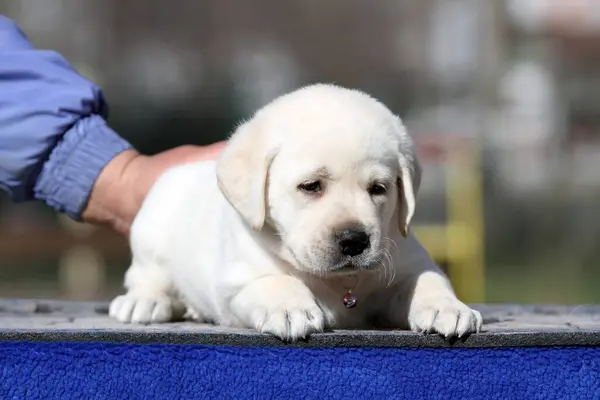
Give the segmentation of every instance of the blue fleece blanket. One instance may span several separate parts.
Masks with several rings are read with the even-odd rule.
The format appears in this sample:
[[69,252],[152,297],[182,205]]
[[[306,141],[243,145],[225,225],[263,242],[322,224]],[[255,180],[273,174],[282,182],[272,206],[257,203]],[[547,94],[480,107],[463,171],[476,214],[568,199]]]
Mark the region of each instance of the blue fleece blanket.
[[177,345],[147,345],[80,343],[16,343],[0,342],[0,399],[277,399],[503,399],[600,399],[600,348],[437,349],[329,348],[265,348]]

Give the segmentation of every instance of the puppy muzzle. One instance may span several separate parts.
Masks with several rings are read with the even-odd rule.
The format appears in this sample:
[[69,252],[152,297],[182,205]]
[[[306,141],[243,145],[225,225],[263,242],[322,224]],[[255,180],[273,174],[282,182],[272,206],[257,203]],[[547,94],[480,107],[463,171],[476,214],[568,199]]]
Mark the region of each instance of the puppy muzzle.
[[330,273],[338,274],[357,273],[361,271],[371,271],[376,269],[379,267],[379,263],[368,260],[363,260],[359,261],[357,260],[353,260],[349,256],[349,259],[347,259],[334,265],[330,270]]

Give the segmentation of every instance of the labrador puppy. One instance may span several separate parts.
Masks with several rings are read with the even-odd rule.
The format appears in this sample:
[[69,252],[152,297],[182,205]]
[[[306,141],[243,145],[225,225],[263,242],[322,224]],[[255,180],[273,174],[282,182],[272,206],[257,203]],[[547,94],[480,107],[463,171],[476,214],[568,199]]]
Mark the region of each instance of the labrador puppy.
[[458,337],[481,330],[482,316],[458,300],[447,277],[442,273],[409,230],[422,174],[411,140],[399,118],[377,100],[360,91],[324,84],[310,85],[277,98],[237,128],[217,162],[207,161],[177,166],[163,174],[153,186],[133,224],[130,239],[133,261],[125,276],[126,293],[113,299],[109,315],[125,323],[162,323],[187,316],[225,326],[251,328],[291,341],[328,329],[399,328]]

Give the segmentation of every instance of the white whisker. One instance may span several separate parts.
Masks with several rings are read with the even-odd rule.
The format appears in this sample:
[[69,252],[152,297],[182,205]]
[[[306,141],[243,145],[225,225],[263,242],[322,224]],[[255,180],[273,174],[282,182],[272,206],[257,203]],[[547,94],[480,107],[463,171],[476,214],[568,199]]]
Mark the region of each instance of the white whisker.
[[[383,237],[382,240],[383,243],[389,245],[387,246],[382,246],[382,250],[384,253],[387,262],[386,269],[390,269],[389,270],[390,275],[387,284],[388,287],[393,283],[396,277],[396,270],[395,266],[393,262],[395,253],[397,259],[399,251],[397,244],[393,240],[388,237]],[[396,252],[393,254],[392,251]],[[388,249],[389,246],[391,249]]]

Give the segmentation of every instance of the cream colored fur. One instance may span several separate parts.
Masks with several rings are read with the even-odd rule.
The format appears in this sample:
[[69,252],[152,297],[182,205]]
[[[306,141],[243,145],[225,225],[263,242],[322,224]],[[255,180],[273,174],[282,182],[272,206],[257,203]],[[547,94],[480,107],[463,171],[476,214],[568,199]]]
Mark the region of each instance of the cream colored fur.
[[[152,188],[132,226],[131,235],[132,263],[124,278],[127,293],[113,300],[109,314],[123,323],[156,323],[170,321],[187,313],[197,319],[227,326],[252,328],[288,340],[295,340],[328,328],[347,329],[396,328],[458,336],[479,331],[482,323],[481,315],[457,299],[450,283],[409,230],[421,178],[421,171],[411,140],[399,118],[378,101],[362,92],[331,85],[318,84],[302,88],[274,100],[237,129],[217,162],[202,162],[178,166],[165,173]],[[369,246],[361,254],[350,256],[341,251],[337,234],[345,229],[362,229],[369,237]],[[353,291],[358,297],[358,305],[352,309],[345,308],[341,300],[348,282],[357,281]],[[306,191],[304,184],[318,182],[318,192]]]

